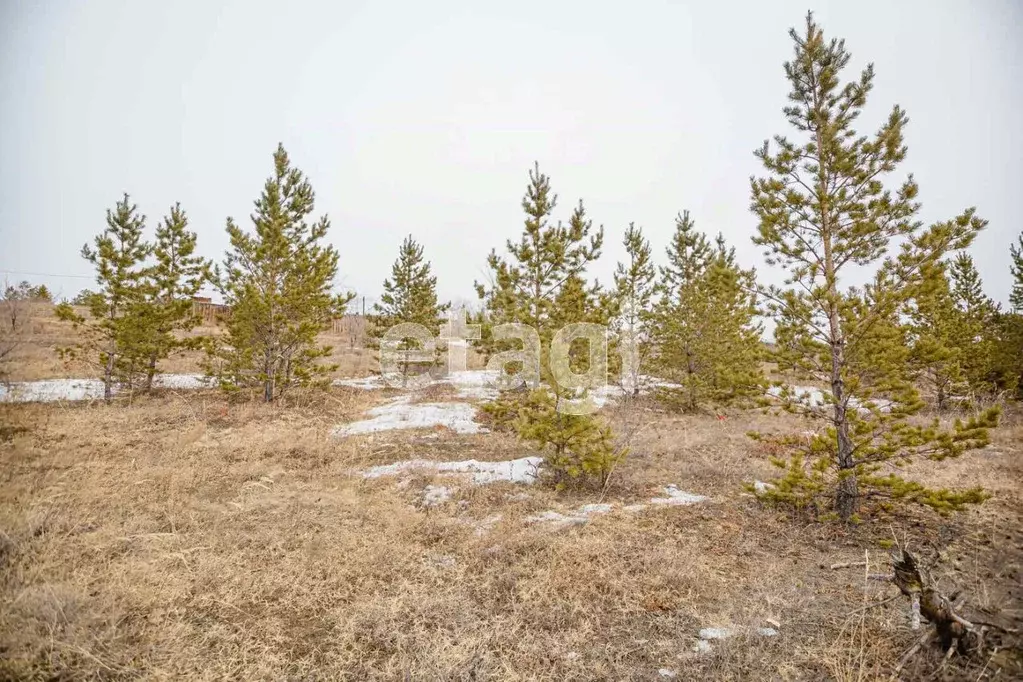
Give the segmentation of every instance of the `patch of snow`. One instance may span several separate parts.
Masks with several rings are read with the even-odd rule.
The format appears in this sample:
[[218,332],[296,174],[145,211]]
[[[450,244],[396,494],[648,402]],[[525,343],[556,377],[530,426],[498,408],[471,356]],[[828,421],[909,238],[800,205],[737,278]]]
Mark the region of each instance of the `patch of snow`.
[[667,505],[691,505],[707,501],[709,498],[704,496],[686,492],[679,489],[674,484],[667,486],[664,490],[668,497],[654,498],[650,500],[650,504]]
[[475,535],[480,536],[485,535],[503,518],[501,514],[495,514],[478,521],[471,522],[475,527]]
[[424,490],[423,501],[423,505],[429,507],[437,506],[450,500],[451,496],[451,489],[444,486],[427,485]]
[[550,523],[557,527],[563,527],[571,525],[581,525],[587,523],[592,515],[597,514],[609,513],[613,507],[609,504],[585,504],[574,512],[566,515],[551,509],[538,514],[526,517],[525,521],[529,523]]
[[733,636],[736,632],[730,628],[718,628],[712,627],[710,628],[704,628],[699,631],[699,636],[701,640],[707,640],[724,639]]
[[[731,637],[737,634],[737,630],[729,627],[710,627],[699,630],[699,640],[696,645],[695,650],[700,653],[707,653],[712,650],[711,641],[716,640],[723,640]],[[775,628],[767,627],[755,628],[754,632],[760,636],[771,637],[778,636],[779,632]]]
[[472,434],[486,431],[474,421],[476,411],[474,407],[466,403],[411,403],[409,396],[404,396],[368,411],[372,418],[343,425],[334,430],[334,436],[343,436],[372,433],[398,429],[414,429],[431,428],[438,425],[447,427],[461,434]]
[[[830,393],[826,394],[822,389],[814,387],[791,385],[786,387],[778,386],[772,386],[768,388],[767,393],[770,397],[781,398],[784,389],[789,392],[789,398],[792,402],[815,410],[823,408],[829,405]],[[893,404],[890,400],[878,398],[867,401],[860,401],[854,397],[850,397],[849,406],[867,413],[871,405],[883,412],[889,411]]]
[[214,381],[204,375],[196,374],[162,374],[154,377],[154,387],[163,388],[190,390],[210,387],[214,385]]
[[760,480],[754,480],[753,484],[755,492],[758,494],[764,494],[771,490],[775,488],[774,484],[764,482]]
[[[14,403],[94,400],[103,398],[104,386],[102,380],[92,379],[49,379],[37,381],[11,383],[9,387],[0,384],[0,402],[10,402]],[[164,374],[154,377],[154,386],[160,388],[183,389],[198,389],[210,385],[204,375],[192,374]],[[114,394],[121,393],[125,390],[115,386]]]
[[[595,514],[610,513],[616,507],[608,503],[592,503],[581,506],[577,510],[564,514],[560,512],[550,510],[525,518],[526,522],[534,523],[539,522],[548,522],[553,523],[557,526],[576,525],[584,524]],[[706,501],[710,498],[679,490],[676,485],[669,485],[664,489],[667,497],[650,499],[650,504],[659,505],[690,505]],[[638,503],[620,507],[624,511],[633,513],[647,509],[649,505],[645,503]]]
[[467,370],[463,371],[451,372],[445,377],[440,382],[452,384],[457,390],[458,397],[465,399],[474,399],[487,401],[494,400],[498,397],[500,392],[496,383],[497,373],[489,370]]
[[663,678],[669,679],[673,679],[677,678],[677,672],[671,669],[667,668],[660,668],[658,671],[658,675]]
[[7,386],[0,384],[0,401],[7,402],[52,402],[62,400],[89,400],[102,398],[104,393],[104,387],[101,381],[89,379],[51,379],[46,380],[27,382],[14,382]]
[[538,514],[526,517],[525,521],[529,523],[550,523],[556,527],[563,527],[573,525],[581,525],[587,523],[589,519],[584,515],[565,515],[553,510],[548,510]]
[[386,387],[381,376],[377,375],[365,377],[346,379],[335,379],[332,383],[332,385],[367,390],[377,390]]
[[486,484],[504,481],[516,483],[532,484],[536,479],[539,468],[543,461],[541,457],[532,456],[512,460],[491,462],[472,460],[449,462],[440,462],[428,460],[410,460],[372,467],[361,473],[364,478],[375,478],[424,469],[444,474],[471,474],[473,484]]

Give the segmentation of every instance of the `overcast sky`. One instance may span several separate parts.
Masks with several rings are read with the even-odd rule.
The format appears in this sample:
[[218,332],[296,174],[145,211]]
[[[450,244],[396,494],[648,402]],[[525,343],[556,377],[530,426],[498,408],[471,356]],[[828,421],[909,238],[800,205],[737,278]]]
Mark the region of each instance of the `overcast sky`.
[[280,140],[317,190],[317,213],[330,215],[332,241],[342,253],[338,285],[375,298],[406,234],[423,242],[444,298],[475,299],[471,284],[484,276],[486,254],[522,230],[520,202],[534,159],[551,178],[565,220],[578,198],[607,233],[606,251],[593,274],[609,282],[628,221],[643,226],[661,260],[678,211],[688,208],[702,230],[723,235],[766,280],[777,281],[749,240],[757,224],[749,209],[749,175],[761,172],[751,151],[773,134],[788,132],[781,112],[788,90],[781,64],[792,55],[788,27],[801,24],[809,4],[829,36],[844,37],[853,56],[849,77],[872,60],[878,76],[860,129],[873,130],[896,102],[909,112],[907,170],[919,180],[925,222],[949,218],[971,204],[991,223],[972,248],[989,294],[1004,303],[1009,291],[1008,246],[1023,226],[1023,4],[1017,0],[898,2],[452,2],[36,1],[0,0],[0,271],[0,277],[45,283],[67,296],[92,283],[79,247],[104,227],[104,211],[127,191],[148,217],[150,230],[175,200],[187,210],[204,256],[220,259],[227,244],[225,218],[232,215],[245,225]]

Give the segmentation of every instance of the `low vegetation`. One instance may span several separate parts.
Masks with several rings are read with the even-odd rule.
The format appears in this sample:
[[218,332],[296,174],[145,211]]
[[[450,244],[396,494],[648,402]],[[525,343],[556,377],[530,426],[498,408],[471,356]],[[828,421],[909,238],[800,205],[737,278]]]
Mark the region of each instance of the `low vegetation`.
[[[218,266],[202,257],[184,210],[176,203],[149,241],[144,217],[125,194],[83,256],[96,271],[94,288],[54,307],[44,287],[5,286],[0,304],[0,379],[92,378],[104,400],[21,404],[13,383],[0,396],[0,679],[831,679],[1005,679],[1023,676],[1019,582],[1023,558],[1023,236],[1011,248],[1014,285],[1007,310],[988,297],[968,248],[987,222],[973,210],[924,226],[913,176],[901,176],[908,116],[896,105],[873,136],[854,128],[873,88],[873,65],[848,79],[849,51],[808,16],[784,68],[790,90],[784,111],[793,137],[775,136],[756,152],[764,173],[750,181],[753,238],[776,276],[768,280],[739,262],[733,245],[699,232],[688,211],[680,212],[670,244],[654,245],[631,223],[611,289],[592,277],[606,237],[579,200],[562,224],[550,178],[534,165],[522,201],[523,231],[490,254],[470,337],[472,372],[443,372],[442,355],[415,328],[450,341],[455,328],[422,243],[408,235],[370,315],[337,325],[352,296],[335,290],[341,255],[330,243],[328,216],[316,218],[312,183],[279,145],[247,231],[228,217],[229,249]],[[207,286],[224,300],[222,315],[201,319],[193,300]],[[175,384],[167,372],[203,373]],[[380,372],[404,378],[400,390]]]

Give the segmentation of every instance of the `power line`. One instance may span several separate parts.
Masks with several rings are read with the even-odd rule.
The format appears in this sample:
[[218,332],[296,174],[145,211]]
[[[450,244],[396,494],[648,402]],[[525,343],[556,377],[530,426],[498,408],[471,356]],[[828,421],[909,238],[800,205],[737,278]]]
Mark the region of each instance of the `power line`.
[[32,272],[0,269],[0,273],[27,276],[53,277],[81,278],[86,279],[94,279],[93,275],[62,274],[48,273]]

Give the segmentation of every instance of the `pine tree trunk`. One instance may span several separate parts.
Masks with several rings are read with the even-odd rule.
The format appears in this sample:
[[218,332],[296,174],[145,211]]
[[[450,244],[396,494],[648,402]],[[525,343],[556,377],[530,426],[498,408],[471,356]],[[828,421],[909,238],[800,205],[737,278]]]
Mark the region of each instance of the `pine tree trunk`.
[[692,352],[687,350],[687,366],[689,393],[688,400],[688,406],[687,408],[689,412],[695,412],[698,406],[698,402],[696,384],[696,372]]
[[113,373],[115,361],[115,355],[113,349],[109,349],[104,371],[104,400],[109,402],[112,398],[113,378]]
[[835,502],[836,510],[843,521],[847,521],[855,514],[858,498],[858,486],[854,468],[853,446],[849,433],[846,399],[844,392],[844,381],[841,375],[841,368],[844,364],[843,349],[840,343],[834,343],[832,347],[832,389],[835,400],[834,417],[837,435],[839,478]]
[[937,387],[937,408],[939,412],[944,411],[946,404],[947,398],[944,383],[939,383]]
[[834,400],[834,420],[837,436],[837,460],[839,477],[835,498],[835,508],[841,519],[847,523],[856,512],[858,497],[858,487],[853,456],[853,445],[850,437],[847,413],[847,401],[842,373],[845,366],[844,348],[838,302],[839,298],[835,264],[832,251],[832,227],[828,210],[828,192],[827,171],[823,156],[825,146],[821,126],[823,121],[817,120],[815,134],[818,153],[821,157],[818,163],[818,177],[817,198],[820,203],[821,217],[820,231],[824,255],[824,274],[826,279],[828,304],[829,338],[831,349],[831,384]]
[[267,349],[264,360],[264,373],[265,377],[264,384],[264,402],[268,403],[273,402],[275,390],[274,380],[275,374],[272,359],[272,351]]
[[150,356],[146,375],[145,390],[148,394],[152,389],[153,381],[156,371],[156,355],[154,354]]

